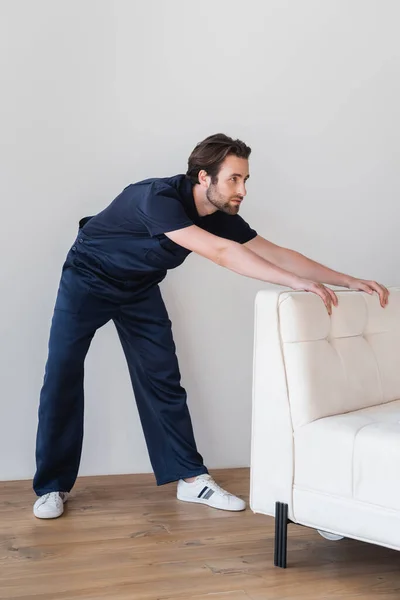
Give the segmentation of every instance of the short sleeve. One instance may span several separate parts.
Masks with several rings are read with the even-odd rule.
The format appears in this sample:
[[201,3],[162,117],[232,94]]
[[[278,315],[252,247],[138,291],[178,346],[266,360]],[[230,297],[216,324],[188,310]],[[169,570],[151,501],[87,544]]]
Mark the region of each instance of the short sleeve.
[[138,205],[138,216],[148,231],[151,236],[153,236],[180,229],[190,226],[194,224],[185,211],[184,207],[178,197],[177,192],[174,188],[170,186],[153,183],[142,197]]
[[208,224],[207,229],[212,233],[221,237],[243,244],[249,241],[257,236],[257,231],[250,226],[240,215],[229,215],[220,211],[221,212],[215,213],[214,219]]
[[236,215],[232,217],[234,221],[232,224],[231,229],[232,239],[242,244],[246,243],[257,236],[257,231],[250,226],[240,215]]

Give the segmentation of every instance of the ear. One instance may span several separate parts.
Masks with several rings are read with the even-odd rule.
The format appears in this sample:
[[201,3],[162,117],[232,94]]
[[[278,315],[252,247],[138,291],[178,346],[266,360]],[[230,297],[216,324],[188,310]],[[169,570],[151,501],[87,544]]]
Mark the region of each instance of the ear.
[[200,170],[198,174],[198,179],[201,186],[207,189],[208,189],[209,186],[211,182],[211,178],[204,169],[202,170]]

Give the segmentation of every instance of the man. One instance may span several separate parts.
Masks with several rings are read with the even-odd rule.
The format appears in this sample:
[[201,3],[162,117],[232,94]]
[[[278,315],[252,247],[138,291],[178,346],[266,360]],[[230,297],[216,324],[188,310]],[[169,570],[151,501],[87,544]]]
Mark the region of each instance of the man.
[[196,146],[189,158],[187,174],[161,179],[151,179],[130,185],[106,208],[95,216],[82,219],[77,238],[69,251],[64,264],[51,327],[48,357],[40,400],[36,452],[37,469],[32,486],[39,497],[34,506],[34,515],[39,518],[57,518],[63,513],[63,505],[76,480],[80,463],[83,435],[83,392],[84,360],[96,330],[113,319],[126,356],[142,426],[157,485],[177,481],[178,500],[200,503],[219,509],[236,511],[245,510],[245,502],[220,488],[210,475],[196,447],[184,389],[180,386],[180,375],[170,323],[158,286],[169,269],[178,267],[192,251],[241,275],[320,295],[330,315],[337,296],[321,282],[379,294],[382,307],[388,303],[388,290],[375,282],[360,280],[334,271],[315,262],[296,252],[278,246],[264,239],[237,214],[245,196],[249,170],[248,160],[251,150],[241,141],[218,134],[209,137]]

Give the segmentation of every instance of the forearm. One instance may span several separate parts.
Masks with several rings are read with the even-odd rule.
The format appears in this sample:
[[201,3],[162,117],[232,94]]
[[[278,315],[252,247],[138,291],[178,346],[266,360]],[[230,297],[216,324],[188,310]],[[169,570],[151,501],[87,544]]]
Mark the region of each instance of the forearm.
[[299,279],[298,275],[272,263],[262,258],[244,246],[238,243],[232,242],[227,245],[221,252],[216,262],[222,266],[241,275],[267,282],[289,287],[292,287],[295,282]]
[[350,276],[333,270],[321,264],[316,262],[297,252],[289,249],[284,248],[280,253],[279,260],[279,266],[284,269],[290,271],[303,278],[309,279],[318,282],[338,286],[347,287],[353,278]]

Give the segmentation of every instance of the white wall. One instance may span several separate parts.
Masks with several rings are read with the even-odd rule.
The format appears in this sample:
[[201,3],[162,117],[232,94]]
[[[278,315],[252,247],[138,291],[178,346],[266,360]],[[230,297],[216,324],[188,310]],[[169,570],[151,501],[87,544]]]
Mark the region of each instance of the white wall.
[[[0,5],[1,118],[1,282],[0,479],[30,478],[33,474],[38,400],[46,357],[49,328],[62,261],[75,235],[79,217],[102,210],[128,183],[149,176],[165,176],[185,171],[186,159],[196,142],[218,131],[243,138],[253,148],[249,193],[241,213],[259,232],[277,243],[293,247],[334,268],[394,285],[399,285],[399,73],[400,42],[398,32],[400,5],[396,0],[249,0],[158,1],[90,0],[3,0]],[[248,466],[250,443],[253,302],[256,291],[266,284],[239,277],[193,256],[162,285],[172,320],[199,449],[209,467]],[[97,333],[86,363],[86,430],[81,475],[151,471],[124,359],[112,324]]]

